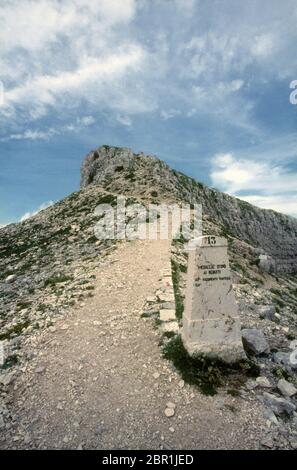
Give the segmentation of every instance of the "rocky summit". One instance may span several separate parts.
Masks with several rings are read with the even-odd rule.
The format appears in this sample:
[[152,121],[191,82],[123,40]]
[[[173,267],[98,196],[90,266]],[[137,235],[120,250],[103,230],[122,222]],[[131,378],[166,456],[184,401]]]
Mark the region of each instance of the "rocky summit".
[[[130,149],[104,146],[88,153],[81,166],[81,189],[25,221],[0,228],[0,449],[297,449],[297,219],[269,210],[264,210],[210,188],[175,170],[154,156],[133,153]],[[187,283],[188,255],[184,239],[128,240],[99,240],[93,231],[101,216],[95,209],[101,203],[116,207],[118,195],[126,195],[127,205],[140,202],[145,205],[177,202],[203,205],[203,233],[227,239],[231,279],[237,306],[245,358],[232,365],[204,357],[189,357],[181,340]],[[125,223],[131,223],[131,213]]]

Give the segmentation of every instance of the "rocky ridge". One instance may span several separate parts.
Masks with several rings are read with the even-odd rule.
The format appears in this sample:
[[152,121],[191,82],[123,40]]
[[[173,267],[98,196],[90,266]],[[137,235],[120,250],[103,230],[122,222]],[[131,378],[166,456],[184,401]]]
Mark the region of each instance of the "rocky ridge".
[[223,232],[234,236],[241,240],[246,241],[254,250],[255,256],[260,263],[259,255],[271,257],[267,264],[268,269],[278,272],[297,273],[297,219],[271,210],[260,209],[246,202],[210,188],[185,175],[170,168],[166,163],[151,155],[139,154],[134,154],[130,149],[106,146],[102,146],[89,153],[83,162],[81,169],[81,189],[91,185],[98,185],[118,194],[136,194],[144,199],[153,201],[163,200],[202,204],[203,212],[215,222],[223,227]]

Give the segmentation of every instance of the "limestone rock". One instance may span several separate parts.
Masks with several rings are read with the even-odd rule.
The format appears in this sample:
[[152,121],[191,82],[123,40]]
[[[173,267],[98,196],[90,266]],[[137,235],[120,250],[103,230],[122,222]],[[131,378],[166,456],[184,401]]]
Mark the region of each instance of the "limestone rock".
[[174,302],[174,294],[172,293],[163,293],[163,292],[158,295],[158,298],[161,303],[162,302],[166,303],[170,303]]
[[175,310],[175,302],[163,302],[161,305],[161,309],[168,310]]
[[165,322],[169,321],[173,321],[177,319],[176,318],[175,310],[160,309],[160,320]]
[[175,412],[174,408],[166,408],[164,412],[166,417],[170,417],[174,416]]
[[289,401],[282,398],[279,398],[267,392],[264,392],[263,397],[264,402],[276,415],[280,416],[284,414],[291,416],[296,409],[295,405]]
[[295,388],[293,384],[284,379],[280,379],[278,382],[277,387],[278,389],[284,396],[291,397],[297,393],[297,389]]
[[7,276],[5,280],[6,283],[13,283],[16,279],[16,275],[14,274]]
[[161,330],[164,332],[169,332],[178,333],[179,331],[179,326],[177,321],[166,321],[168,322],[164,322],[161,326]]
[[254,327],[250,329],[242,329],[242,339],[244,347],[246,351],[254,355],[268,354],[270,352],[270,348],[262,330],[255,329]]
[[270,422],[276,425],[278,425],[278,420],[274,413],[271,409],[266,409],[264,412],[264,417]]
[[262,446],[272,449],[274,447],[274,443],[271,437],[266,437],[268,438],[262,439],[261,444]]
[[264,388],[272,388],[272,386],[270,382],[267,378],[263,376],[260,376],[256,378],[256,383],[260,386]]

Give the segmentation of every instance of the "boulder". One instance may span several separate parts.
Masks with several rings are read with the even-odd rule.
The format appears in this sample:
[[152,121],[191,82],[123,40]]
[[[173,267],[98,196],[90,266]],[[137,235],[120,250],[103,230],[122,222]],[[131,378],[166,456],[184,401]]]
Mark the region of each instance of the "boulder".
[[262,330],[254,329],[246,329],[242,330],[242,339],[243,345],[246,351],[251,354],[256,355],[264,354],[268,354],[270,351],[269,345],[266,339]]

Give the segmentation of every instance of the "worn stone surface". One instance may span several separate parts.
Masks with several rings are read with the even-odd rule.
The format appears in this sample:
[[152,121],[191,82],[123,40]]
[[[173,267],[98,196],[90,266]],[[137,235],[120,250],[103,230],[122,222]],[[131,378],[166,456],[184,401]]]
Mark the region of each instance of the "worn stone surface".
[[234,362],[244,357],[241,339],[239,315],[232,287],[227,250],[227,243],[225,239],[213,236],[207,236],[202,239],[201,247],[193,248],[189,252],[186,299],[182,335],[185,347],[191,355],[202,353],[212,357],[216,357],[229,362]]

